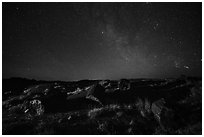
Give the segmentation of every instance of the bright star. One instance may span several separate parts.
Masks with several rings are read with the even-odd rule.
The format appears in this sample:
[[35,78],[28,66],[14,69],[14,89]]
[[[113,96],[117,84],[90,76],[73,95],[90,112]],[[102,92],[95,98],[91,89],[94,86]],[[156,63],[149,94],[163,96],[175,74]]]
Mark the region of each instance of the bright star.
[[184,66],[184,68],[189,69],[189,66]]

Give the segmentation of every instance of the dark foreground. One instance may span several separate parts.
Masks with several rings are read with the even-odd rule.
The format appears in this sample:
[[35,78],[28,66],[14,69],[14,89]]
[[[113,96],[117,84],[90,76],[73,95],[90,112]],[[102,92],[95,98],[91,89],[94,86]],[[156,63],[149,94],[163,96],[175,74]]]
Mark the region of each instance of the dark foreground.
[[202,134],[202,81],[198,78],[191,78],[184,77],[176,79],[144,79],[112,81],[107,80],[101,81],[92,81],[86,80],[75,82],[53,82],[39,81],[15,78],[11,79],[3,80],[2,127],[2,134],[87,134]]

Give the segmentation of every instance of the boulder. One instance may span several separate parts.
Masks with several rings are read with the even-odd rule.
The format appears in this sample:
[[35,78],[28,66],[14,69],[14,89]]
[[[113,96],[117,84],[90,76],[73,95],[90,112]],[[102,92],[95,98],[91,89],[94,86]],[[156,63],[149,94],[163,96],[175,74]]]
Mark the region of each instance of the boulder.
[[101,105],[103,104],[103,102],[105,94],[105,90],[101,85],[97,84],[94,85],[90,86],[89,86],[83,89],[79,89],[79,88],[77,89],[73,92],[67,93],[67,100],[70,101],[76,100],[79,99],[84,99],[91,100]]
[[164,99],[164,98],[161,99],[152,103],[151,109],[156,119],[160,122],[161,120],[161,115],[162,109],[164,109],[165,108],[164,104],[166,103]]
[[151,109],[156,119],[159,123],[161,127],[162,128],[164,129],[168,127],[173,127],[175,125],[174,120],[174,114],[173,110],[170,109],[165,106],[166,102],[165,102],[164,98],[161,99],[152,103]]
[[[65,88],[60,84],[40,84],[38,85],[32,86],[28,88],[20,95],[7,100],[3,102],[3,108],[7,109],[14,106],[18,106],[22,105],[24,109],[21,111],[34,115],[32,114],[40,115],[44,113],[54,112],[66,111],[66,104],[67,100],[66,99],[66,95]],[[20,107],[15,107],[10,110],[18,110],[15,108],[19,108]]]
[[24,107],[24,112],[32,115],[36,115],[39,116],[43,114],[44,112],[44,106],[43,106],[41,101],[39,100],[30,100],[32,101],[25,102]]

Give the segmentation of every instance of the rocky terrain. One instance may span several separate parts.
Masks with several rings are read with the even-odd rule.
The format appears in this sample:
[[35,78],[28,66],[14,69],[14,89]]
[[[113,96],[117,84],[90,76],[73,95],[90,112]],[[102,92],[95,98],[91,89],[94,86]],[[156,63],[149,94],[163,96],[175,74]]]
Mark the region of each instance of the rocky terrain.
[[2,112],[2,133],[6,135],[11,134],[73,134],[77,135],[82,134],[152,134],[202,134],[202,82],[201,78],[187,77],[184,76],[176,79],[122,79],[117,81],[109,80],[86,80],[70,82],[55,81],[51,82],[47,81],[40,81],[17,78],[3,79]]

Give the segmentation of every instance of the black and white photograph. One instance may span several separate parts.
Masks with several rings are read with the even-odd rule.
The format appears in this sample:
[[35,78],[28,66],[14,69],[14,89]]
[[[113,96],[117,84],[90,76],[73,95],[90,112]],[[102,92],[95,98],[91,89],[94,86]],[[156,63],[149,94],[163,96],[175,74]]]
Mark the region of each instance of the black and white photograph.
[[4,2],[2,4],[2,135],[9,135],[202,135],[202,2],[140,2],[112,1],[108,2],[98,1],[59,2],[55,1],[45,2]]

